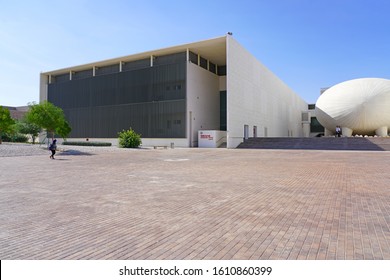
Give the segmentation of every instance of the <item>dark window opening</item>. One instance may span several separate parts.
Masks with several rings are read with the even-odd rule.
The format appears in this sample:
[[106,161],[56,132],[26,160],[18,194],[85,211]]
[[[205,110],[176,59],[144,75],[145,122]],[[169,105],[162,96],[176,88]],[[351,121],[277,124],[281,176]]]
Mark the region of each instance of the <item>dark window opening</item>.
[[220,91],[220,130],[222,131],[226,131],[227,129],[227,92],[225,91]]
[[324,132],[324,128],[319,122],[316,117],[311,117],[310,130],[310,132],[315,133],[322,133]]
[[209,63],[209,71],[215,74],[216,72],[216,65],[214,63],[210,62]]
[[189,52],[189,60],[193,63],[197,65],[198,63],[198,55],[192,52]]
[[227,72],[226,68],[226,64],[225,66],[218,66],[218,75],[221,76],[226,76]]
[[207,70],[207,59],[206,59],[202,57],[200,57],[200,67],[201,67]]

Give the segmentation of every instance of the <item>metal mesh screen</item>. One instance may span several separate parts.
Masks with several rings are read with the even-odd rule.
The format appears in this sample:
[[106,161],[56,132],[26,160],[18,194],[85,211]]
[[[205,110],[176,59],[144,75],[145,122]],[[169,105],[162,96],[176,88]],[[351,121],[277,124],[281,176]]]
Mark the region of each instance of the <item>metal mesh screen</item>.
[[77,71],[79,72],[74,72],[72,76],[72,79],[76,80],[78,79],[82,79],[90,77],[94,76],[93,75],[93,70],[91,69],[87,69],[89,70]]
[[115,64],[113,65],[105,66],[101,67],[97,67],[95,70],[95,75],[103,75],[108,74],[115,73],[119,72],[119,64]]
[[150,67],[142,69],[92,77],[84,79],[52,84],[48,85],[48,100],[54,104],[62,108],[72,128],[70,137],[79,138],[116,138],[118,132],[131,127],[144,138],[185,138],[186,96],[186,63],[183,61],[179,63]]
[[57,83],[66,82],[70,80],[70,74],[68,73],[64,74],[63,74],[55,76],[52,77],[52,83]]
[[125,62],[122,66],[122,71],[128,71],[140,69],[150,67],[150,58],[145,58],[147,59],[137,60],[138,61]]

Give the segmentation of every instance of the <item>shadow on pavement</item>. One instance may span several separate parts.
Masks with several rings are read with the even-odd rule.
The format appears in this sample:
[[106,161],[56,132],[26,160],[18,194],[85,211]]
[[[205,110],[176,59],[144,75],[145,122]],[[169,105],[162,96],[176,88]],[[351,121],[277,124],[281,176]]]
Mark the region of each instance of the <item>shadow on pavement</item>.
[[77,150],[66,150],[64,151],[60,151],[58,154],[62,156],[75,155],[84,155],[88,156],[95,155],[92,153],[84,152]]

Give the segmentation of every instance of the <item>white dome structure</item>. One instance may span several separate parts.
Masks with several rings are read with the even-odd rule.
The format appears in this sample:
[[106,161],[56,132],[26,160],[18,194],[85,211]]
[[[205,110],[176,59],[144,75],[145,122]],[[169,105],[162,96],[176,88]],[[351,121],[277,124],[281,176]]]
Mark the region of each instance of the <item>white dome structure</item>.
[[340,83],[326,90],[318,99],[316,103],[315,113],[318,120],[328,131],[334,132],[337,125],[341,127],[343,136],[350,136],[354,134],[370,135],[387,136],[390,125],[390,80],[378,78],[361,78]]

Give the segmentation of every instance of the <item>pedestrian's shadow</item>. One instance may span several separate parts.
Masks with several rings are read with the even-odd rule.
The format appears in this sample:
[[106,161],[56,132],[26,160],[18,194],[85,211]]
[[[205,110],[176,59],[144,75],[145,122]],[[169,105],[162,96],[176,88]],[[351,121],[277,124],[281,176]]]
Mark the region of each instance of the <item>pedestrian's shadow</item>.
[[86,152],[83,152],[78,150],[74,150],[70,149],[72,150],[65,150],[60,152],[59,154],[62,156],[80,156],[84,155],[89,156],[94,155],[94,154]]

